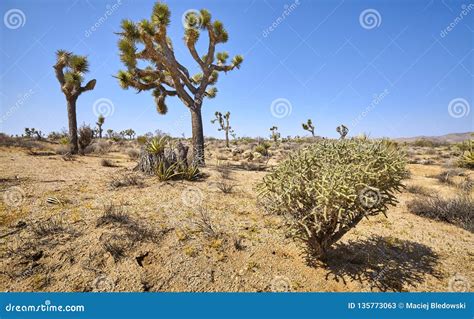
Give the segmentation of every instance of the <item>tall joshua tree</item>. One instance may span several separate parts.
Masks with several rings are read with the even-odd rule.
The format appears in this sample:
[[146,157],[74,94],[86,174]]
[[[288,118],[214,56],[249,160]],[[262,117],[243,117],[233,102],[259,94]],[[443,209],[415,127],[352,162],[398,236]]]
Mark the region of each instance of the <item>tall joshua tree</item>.
[[308,131],[312,134],[313,138],[315,136],[315,132],[314,134],[315,128],[313,124],[312,125],[312,121],[313,120],[309,119],[308,118],[307,123],[302,123],[302,128],[307,131]]
[[56,53],[57,60],[55,65],[53,66],[62,91],[66,97],[69,127],[70,143],[70,152],[73,154],[77,154],[79,149],[78,144],[76,108],[76,103],[79,96],[86,91],[93,90],[96,84],[96,80],[94,79],[90,81],[83,87],[82,84],[84,80],[83,75],[89,71],[89,64],[87,59],[85,56],[75,55],[69,51],[59,50]]
[[234,132],[230,126],[230,112],[228,112],[223,115],[223,114],[219,112],[215,112],[215,119],[211,120],[211,123],[215,124],[216,120],[219,124],[220,128],[217,129],[220,131],[225,131],[226,147],[229,148],[229,133],[233,135]]
[[342,124],[336,128],[336,130],[340,135],[340,139],[345,139],[346,135],[347,135],[349,130],[345,125]]
[[275,143],[277,143],[279,138],[280,138],[281,135],[280,134],[278,131],[278,127],[276,126],[274,126],[270,128],[271,134],[270,138],[271,137]]
[[102,125],[103,125],[105,121],[105,117],[101,114],[100,114],[96,123],[97,127],[98,135],[99,133],[99,138],[102,138],[103,128],[102,130]]
[[[185,17],[185,24],[184,41],[192,57],[200,68],[200,72],[191,76],[187,68],[177,61],[171,40],[167,34],[167,28],[170,23],[170,12],[166,4],[158,2],[154,5],[150,21],[145,19],[137,23],[127,20],[122,20],[119,44],[120,57],[127,69],[119,71],[117,77],[122,88],[127,89],[131,87],[139,91],[151,90],[155,100],[158,113],[166,115],[167,109],[165,99],[169,96],[177,96],[191,112],[192,128],[193,158],[196,164],[204,165],[204,137],[201,110],[204,98],[215,98],[217,91],[215,85],[218,79],[219,72],[226,72],[240,67],[244,57],[236,55],[231,62],[227,64],[229,56],[227,52],[216,52],[216,46],[228,41],[228,34],[221,21],[212,21],[211,15],[207,10],[191,11]],[[207,32],[208,38],[207,53],[201,57],[195,48],[201,32]],[[149,65],[143,68],[138,67],[144,62]]]

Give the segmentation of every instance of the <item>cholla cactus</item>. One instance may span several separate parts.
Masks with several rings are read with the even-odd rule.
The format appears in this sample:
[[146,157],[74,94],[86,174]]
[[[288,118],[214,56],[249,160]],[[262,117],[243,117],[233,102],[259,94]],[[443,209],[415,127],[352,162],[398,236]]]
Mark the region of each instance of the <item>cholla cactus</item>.
[[345,125],[342,124],[336,128],[336,130],[340,135],[340,139],[345,139],[346,135],[347,135],[349,130]]
[[75,55],[73,53],[63,50],[58,50],[56,53],[57,60],[54,66],[56,76],[60,84],[61,89],[65,96],[67,101],[67,108],[68,116],[71,154],[76,154],[79,150],[77,130],[76,105],[77,100],[80,95],[85,92],[94,89],[97,81],[94,79],[90,81],[83,87],[82,84],[84,80],[83,75],[89,71],[89,64],[87,59],[85,56]]
[[312,121],[313,120],[309,119],[308,118],[307,123],[302,123],[302,128],[307,131],[309,131],[312,135],[314,138],[315,134],[315,128],[313,124],[312,125]]
[[278,127],[274,126],[270,128],[271,133],[270,137],[272,138],[275,143],[277,143],[281,135],[280,134],[278,131]]
[[229,148],[229,134],[231,134],[235,139],[234,135],[235,136],[234,132],[230,126],[230,112],[225,113],[227,114],[222,115],[222,113],[216,111],[215,114],[215,119],[210,122],[214,124],[216,121],[218,122],[220,127],[217,129],[220,131],[225,131],[226,147]]
[[[217,91],[216,84],[220,72],[227,72],[240,67],[244,57],[239,55],[235,56],[230,63],[226,63],[230,55],[226,52],[216,52],[216,45],[228,42],[228,34],[224,27],[223,23],[217,20],[213,21],[209,12],[203,9],[198,12],[190,11],[185,17],[185,29],[184,40],[191,56],[202,71],[192,76],[186,67],[177,61],[171,40],[168,36],[167,28],[171,22],[170,18],[171,14],[167,5],[158,1],[154,6],[150,20],[145,19],[137,23],[127,20],[122,21],[119,44],[120,57],[127,69],[118,72],[117,77],[122,88],[127,89],[131,87],[139,91],[152,90],[158,112],[163,115],[168,111],[165,101],[168,96],[177,96],[190,111],[192,123],[192,137],[194,161],[200,165],[204,165],[204,137],[201,110],[204,98],[215,98]],[[200,55],[197,51],[196,47],[201,31],[208,33],[206,37],[209,41],[206,55]],[[144,63],[149,66],[141,67]]]
[[97,127],[97,130],[99,138],[102,138],[102,134],[103,130],[102,127],[105,121],[105,117],[101,114],[100,114],[96,123]]
[[288,232],[293,238],[302,240],[307,244],[308,254],[324,259],[327,249],[364,218],[387,212],[389,206],[398,203],[394,194],[402,189],[402,179],[406,177],[405,162],[405,155],[394,146],[382,140],[371,140],[351,139],[349,140],[324,140],[292,154],[271,173],[264,177],[263,182],[258,185],[259,199],[268,211],[285,216],[289,226]]

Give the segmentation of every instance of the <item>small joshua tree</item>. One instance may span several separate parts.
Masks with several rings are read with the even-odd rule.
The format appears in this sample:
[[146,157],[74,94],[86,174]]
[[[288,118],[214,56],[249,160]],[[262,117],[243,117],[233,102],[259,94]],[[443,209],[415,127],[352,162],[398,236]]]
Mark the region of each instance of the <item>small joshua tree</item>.
[[272,138],[274,142],[277,143],[281,135],[280,134],[278,131],[278,127],[274,126],[270,128],[271,134],[271,140]]
[[349,130],[345,125],[342,124],[336,128],[336,130],[340,135],[340,139],[345,139],[346,135],[347,135]]
[[112,138],[114,134],[114,133],[113,129],[107,129],[107,136],[108,138]]
[[312,134],[313,138],[315,136],[315,132],[314,134],[315,128],[313,124],[312,125],[312,121],[313,120],[309,119],[308,118],[307,123],[302,123],[302,128],[307,131],[308,131]]
[[96,123],[97,127],[97,131],[98,131],[99,138],[102,138],[102,131],[103,133],[102,125],[103,125],[105,121],[105,117],[101,114],[100,114]]
[[[138,92],[151,90],[155,100],[158,113],[167,114],[167,107],[164,100],[169,96],[177,96],[190,111],[192,123],[192,141],[194,162],[200,165],[204,165],[204,137],[201,110],[204,98],[215,98],[218,89],[213,85],[217,83],[219,72],[226,72],[239,68],[243,60],[242,56],[238,55],[233,58],[230,64],[226,64],[230,54],[226,52],[216,52],[216,45],[227,42],[228,34],[221,21],[212,21],[211,14],[206,10],[201,10],[197,13],[192,11],[185,16],[185,30],[184,41],[192,57],[202,71],[192,76],[186,67],[179,62],[176,58],[171,40],[168,36],[167,29],[170,23],[170,11],[166,4],[158,2],[154,5],[150,20],[145,19],[137,23],[127,20],[122,20],[119,44],[120,57],[127,69],[119,71],[117,77],[122,88],[126,89],[130,87],[135,88]],[[208,42],[206,55],[200,55],[195,47],[200,35],[200,30],[207,31]],[[144,62],[149,65],[144,68],[138,67]]]
[[121,134],[124,133],[122,134],[129,137],[129,139],[131,139],[135,136],[136,132],[132,129],[127,129],[123,131],[122,130]]
[[75,55],[69,51],[59,50],[56,53],[57,60],[54,66],[56,76],[60,84],[61,89],[65,96],[67,101],[67,107],[69,127],[70,143],[70,152],[73,154],[77,154],[79,149],[78,143],[76,109],[76,103],[79,96],[86,91],[93,90],[96,84],[96,80],[94,79],[90,81],[83,87],[82,84],[84,80],[83,75],[89,71],[89,64],[87,59],[85,56]]
[[229,148],[229,133],[233,136],[235,136],[234,132],[230,126],[230,112],[227,112],[227,113],[223,115],[219,112],[215,112],[215,119],[210,122],[214,124],[217,121],[219,124],[220,128],[217,129],[220,131],[225,131],[226,147]]

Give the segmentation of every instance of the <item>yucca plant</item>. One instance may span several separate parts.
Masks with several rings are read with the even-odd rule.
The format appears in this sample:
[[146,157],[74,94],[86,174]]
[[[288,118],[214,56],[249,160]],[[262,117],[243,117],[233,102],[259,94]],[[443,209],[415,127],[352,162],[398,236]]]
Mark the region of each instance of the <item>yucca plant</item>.
[[147,147],[146,145],[146,150],[151,154],[157,155],[163,153],[166,146],[169,140],[167,136],[163,136],[161,137],[156,137],[152,139],[149,141]]
[[292,154],[284,161],[278,165],[273,172],[268,174],[258,186],[259,199],[268,211],[285,216],[287,223],[289,236],[305,242],[309,256],[325,259],[328,248],[364,218],[386,212],[389,206],[398,203],[394,194],[402,189],[402,179],[406,176],[404,153],[394,145],[382,140],[356,139],[324,140]]
[[159,181],[167,181],[172,179],[180,175],[180,172],[177,172],[176,169],[179,163],[175,163],[167,167],[166,166],[165,161],[164,163],[163,161],[159,163],[156,171],[156,175]]

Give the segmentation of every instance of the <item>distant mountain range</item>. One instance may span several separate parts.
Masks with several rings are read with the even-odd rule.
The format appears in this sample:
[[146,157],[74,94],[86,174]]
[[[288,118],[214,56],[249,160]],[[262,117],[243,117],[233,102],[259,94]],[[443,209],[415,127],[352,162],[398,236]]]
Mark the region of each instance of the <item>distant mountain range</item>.
[[432,141],[436,142],[451,143],[456,143],[471,139],[473,139],[474,137],[472,136],[473,132],[467,132],[465,133],[454,133],[438,136],[421,136],[402,138],[398,138],[394,139],[397,141],[404,142],[413,142],[417,140],[423,139]]

